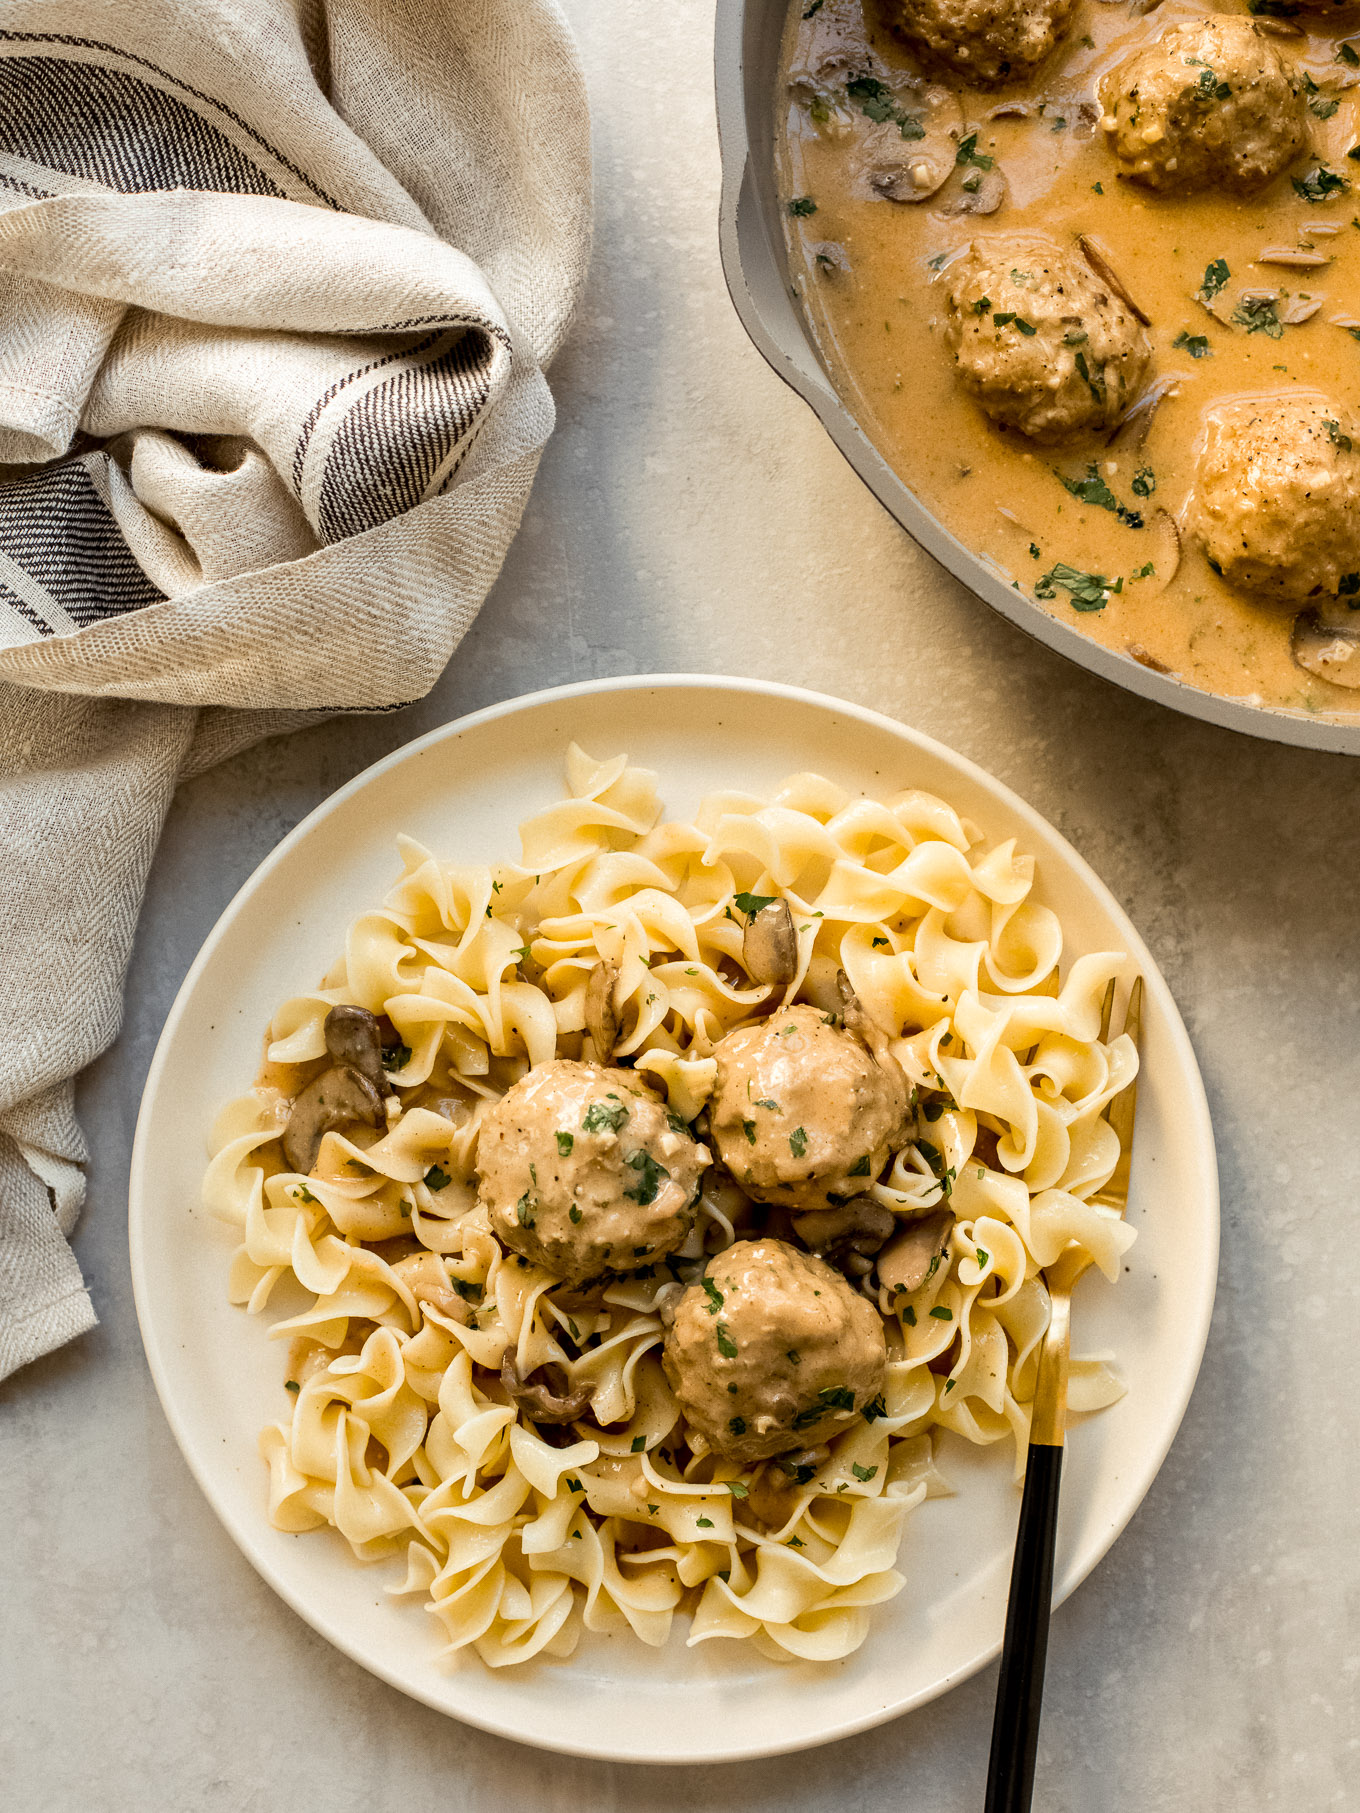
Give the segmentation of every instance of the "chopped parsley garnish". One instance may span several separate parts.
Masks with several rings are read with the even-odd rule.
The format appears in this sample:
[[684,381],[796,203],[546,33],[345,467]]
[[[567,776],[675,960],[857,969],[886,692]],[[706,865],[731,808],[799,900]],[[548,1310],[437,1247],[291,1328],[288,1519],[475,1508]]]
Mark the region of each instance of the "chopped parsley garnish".
[[854,1410],[854,1397],[849,1388],[842,1386],[833,1386],[822,1389],[818,1394],[821,1401],[830,1408],[841,1410]]
[[447,1187],[451,1181],[450,1175],[439,1166],[432,1166],[426,1173],[423,1181],[430,1190],[436,1192],[440,1191]]
[[753,1146],[756,1142],[756,1128],[754,1120],[747,1119],[742,1122],[743,1128],[747,1141]]
[[1349,180],[1343,175],[1320,164],[1300,178],[1292,178],[1292,185],[1298,196],[1311,203],[1320,203],[1328,201],[1348,191],[1350,187]]
[[989,1253],[984,1249],[980,1247],[976,1248],[975,1261],[979,1268],[983,1268],[988,1264],[990,1257]]
[[1103,406],[1105,401],[1105,382],[1103,368],[1098,367],[1093,375],[1084,354],[1078,350],[1075,356],[1075,368],[1097,403]]
[[1041,577],[1035,588],[1036,598],[1050,599],[1056,596],[1056,588],[1061,587],[1069,593],[1071,607],[1078,612],[1092,612],[1104,608],[1110,593],[1122,591],[1122,580],[1113,580],[1099,574],[1088,574],[1063,563],[1058,563]]
[[569,1209],[569,1219],[574,1224],[579,1224],[583,1218],[583,1213],[580,1207],[576,1204],[572,1204]]
[[301,1389],[300,1382],[290,1379],[285,1381],[284,1388],[291,1393],[298,1394]]
[[726,1481],[729,1494],[734,1498],[741,1499],[748,1497],[748,1488],[741,1480]]
[[398,1072],[409,1064],[412,1054],[411,1048],[404,1043],[398,1043],[392,1046],[384,1046],[382,1050],[382,1060],[384,1069],[390,1073]]
[[748,892],[741,892],[734,895],[733,902],[741,912],[750,918],[767,906],[775,904],[777,897],[756,895]]
[[929,1313],[932,1318],[938,1319],[944,1321],[953,1321],[953,1314],[951,1310],[943,1306],[937,1305],[931,1309]]
[[930,1124],[939,1120],[945,1111],[945,1104],[934,1100],[923,1103],[922,1108],[925,1118]]
[[1231,96],[1232,90],[1228,83],[1220,81],[1213,70],[1206,66],[1202,70],[1195,86],[1195,97],[1205,103],[1217,100],[1225,100]]
[[616,1097],[611,1096],[612,1106],[609,1101],[594,1102],[588,1108],[582,1123],[583,1130],[590,1133],[598,1133],[604,1131],[617,1132],[629,1117],[629,1109]]
[[1249,334],[1263,332],[1271,339],[1281,339],[1285,325],[1280,321],[1277,310],[1278,297],[1272,296],[1243,296],[1231,316],[1232,323],[1243,327]]
[[532,1228],[535,1220],[533,1209],[527,1190],[517,1202],[515,1206],[516,1217],[521,1226],[527,1228]]
[[[1155,564],[1149,561],[1140,568],[1136,569],[1131,575],[1131,579],[1140,580],[1155,575]],[[980,1179],[985,1176],[985,1172],[980,1168],[978,1175]]]
[[990,311],[992,307],[991,298],[984,295],[972,304],[972,312],[979,316]]
[[792,199],[788,205],[788,210],[791,216],[802,218],[810,216],[817,211],[817,203],[809,196],[803,196]]
[[801,1365],[801,1357],[797,1349],[791,1349],[786,1351],[786,1358],[795,1366]]
[[805,1156],[807,1145],[807,1136],[805,1130],[800,1126],[789,1135],[789,1144],[792,1155],[797,1158]]
[[567,1477],[565,1482],[572,1493],[581,1493],[584,1489],[579,1479],[572,1477]]
[[972,166],[985,171],[993,168],[995,160],[990,156],[978,153],[976,149],[978,135],[976,130],[960,141],[956,153],[956,166]]
[[1155,492],[1157,487],[1155,474],[1150,467],[1143,467],[1136,472],[1131,484],[1131,488],[1134,494],[1140,497],[1147,498]]
[[915,1308],[911,1303],[905,1305],[901,1313],[902,1319],[907,1326],[913,1327],[917,1325],[917,1318]]
[[[997,329],[1012,324],[1022,336],[1031,337],[1036,335],[1037,329],[1029,322],[1018,315],[1010,312],[998,312],[993,315],[993,324]],[[1078,355],[1079,363],[1082,356]]]
[[1360,55],[1351,44],[1343,41],[1337,45],[1336,60],[1350,67],[1360,67]]
[[825,0],[811,0],[811,4],[807,8],[801,15],[804,20],[809,19],[815,15],[821,8]]
[[716,1335],[718,1351],[723,1358],[732,1359],[737,1356],[737,1347],[724,1323],[718,1323],[716,1327]]
[[660,1508],[658,1504],[648,1503],[646,1508],[649,1514],[654,1516],[658,1514]]
[[1086,478],[1078,480],[1070,479],[1059,473],[1055,474],[1068,492],[1084,503],[1110,511],[1133,529],[1145,526],[1141,513],[1131,510],[1121,503],[1107,485],[1095,463],[1089,463]]
[[1308,96],[1308,108],[1317,117],[1324,120],[1333,117],[1338,110],[1339,103],[1337,99],[1325,95],[1313,78],[1305,70],[1304,75],[1305,92]]
[[714,1527],[712,1520],[705,1516],[699,1515],[696,1520],[697,1526],[701,1528],[710,1529]]
[[867,1422],[873,1422],[887,1415],[884,1398],[880,1395],[864,1406],[862,1414]]
[[306,1185],[294,1186],[293,1193],[294,1199],[304,1204],[315,1204],[318,1200]]
[[744,1418],[740,1416],[735,1416],[729,1419],[729,1428],[730,1432],[736,1435],[745,1434],[747,1426]]
[[710,1315],[716,1314],[724,1305],[724,1296],[718,1289],[710,1277],[705,1276],[701,1281],[702,1286],[708,1298],[707,1308]]
[[803,1540],[796,1535],[792,1535],[788,1540],[786,1546],[792,1546],[802,1548],[806,1546]]
[[925,137],[925,128],[918,117],[900,108],[886,85],[872,76],[865,75],[851,79],[847,84],[846,91],[849,98],[858,103],[865,116],[876,123],[892,122],[898,125],[901,137],[908,140],[918,140]]
[[1193,360],[1213,356],[1213,350],[1207,335],[1191,335],[1183,329],[1173,342],[1173,349],[1185,351]]
[[1198,295],[1199,300],[1208,306],[1226,285],[1231,275],[1227,261],[1219,257],[1206,267]]
[[670,1179],[669,1171],[644,1150],[640,1149],[624,1159],[624,1165],[640,1174],[635,1188],[623,1191],[624,1197],[644,1207],[655,1200],[662,1180]]
[[866,1483],[872,1480],[878,1472],[878,1466],[864,1467],[857,1463],[852,1462],[852,1472],[856,1479]]
[[770,1098],[760,1098],[756,1100],[754,1105],[776,1113],[781,1112],[780,1105],[774,1100]]
[[849,1169],[848,1176],[853,1177],[871,1175],[870,1156],[867,1154],[862,1157]]

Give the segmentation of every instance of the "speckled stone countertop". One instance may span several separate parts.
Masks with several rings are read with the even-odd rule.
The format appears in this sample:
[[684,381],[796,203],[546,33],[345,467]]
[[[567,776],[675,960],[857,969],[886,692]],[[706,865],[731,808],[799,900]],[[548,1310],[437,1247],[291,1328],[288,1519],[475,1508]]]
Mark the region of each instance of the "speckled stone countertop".
[[[165,1013],[196,950],[230,896],[280,837],[329,792],[393,747],[462,712],[545,685],[640,670],[732,672],[806,684],[894,714],[973,757],[1049,815],[1106,879],[1147,938],[1182,1007],[1205,1075],[1223,1167],[1223,1239],[1217,1310],[1198,1387],[1172,1454],[1125,1535],[1054,1621],[1035,1806],[1049,1813],[1360,1807],[1360,1450],[1353,1433],[1360,1372],[1352,1241],[1360,1195],[1360,967],[1355,960],[1360,764],[1257,742],[1170,715],[1068,666],[996,618],[912,546],[744,338],[719,273],[709,0],[571,0],[593,88],[599,220],[593,279],[573,335],[551,376],[560,414],[520,536],[481,616],[434,695],[393,717],[342,720],[256,749],[181,791],[157,859],[129,979],[125,1031],[79,1091],[95,1155],[89,1204],[76,1242],[102,1321],[96,1332],[0,1386],[0,1798],[16,1813],[263,1813],[454,1807],[461,1813],[638,1813],[682,1804],[693,1813],[949,1813],[981,1807],[995,1673],[991,1668],[924,1710],[855,1739],[777,1762],[660,1772],[552,1757],[467,1729],[399,1695],[332,1650],[270,1593],[226,1536],[178,1456],[142,1359],[128,1271],[125,1205],[130,1144],[142,1083]],[[888,642],[856,640],[856,617],[888,610],[899,631]]]

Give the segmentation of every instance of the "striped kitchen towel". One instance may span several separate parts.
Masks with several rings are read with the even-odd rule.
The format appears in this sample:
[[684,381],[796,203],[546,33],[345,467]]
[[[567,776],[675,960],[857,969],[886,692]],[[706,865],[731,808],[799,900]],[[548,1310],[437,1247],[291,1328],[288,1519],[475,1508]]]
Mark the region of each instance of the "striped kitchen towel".
[[0,0],[0,951],[0,1378],[92,1325],[94,1311],[66,1241],[82,1204],[84,1147],[72,1110],[72,1078],[116,1036],[125,968],[148,867],[176,780],[262,737],[333,709],[383,709],[423,696],[440,674],[483,600],[517,526],[554,413],[544,376],[584,283],[590,231],[589,124],[580,63],[552,0]]

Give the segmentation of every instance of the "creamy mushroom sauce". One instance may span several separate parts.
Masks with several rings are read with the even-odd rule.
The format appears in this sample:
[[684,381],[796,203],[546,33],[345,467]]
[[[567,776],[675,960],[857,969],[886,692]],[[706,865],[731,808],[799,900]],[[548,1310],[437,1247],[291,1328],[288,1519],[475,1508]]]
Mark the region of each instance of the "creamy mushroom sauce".
[[[1360,416],[1360,164],[1347,156],[1360,134],[1353,86],[1360,77],[1360,11],[1279,21],[1273,42],[1310,77],[1310,151],[1258,196],[1159,196],[1120,180],[1099,119],[1098,80],[1168,26],[1204,12],[1170,2],[1145,15],[1124,5],[1084,0],[1059,48],[1031,82],[995,90],[964,89],[925,72],[880,20],[872,0],[794,0],[781,64],[777,158],[793,279],[834,382],[884,456],[940,522],[1049,612],[1093,638],[1210,693],[1341,720],[1360,718],[1360,695],[1304,672],[1291,658],[1292,613],[1254,604],[1225,585],[1187,535],[1177,567],[1177,538],[1207,407],[1231,395],[1295,386],[1323,390],[1343,415]],[[944,267],[978,236],[1042,230],[1064,245],[1091,234],[1150,321],[1153,359],[1145,395],[1166,386],[1154,410],[1135,413],[1118,433],[1041,447],[993,426],[956,383],[945,337]],[[902,203],[875,194],[864,174],[870,144],[886,135],[846,91],[859,55],[887,67],[889,81],[923,72],[930,90],[895,102],[926,120],[925,154],[947,135],[965,160],[927,200]],[[1040,582],[1058,563],[1123,584],[1101,609],[1076,612],[1068,590]],[[1287,291],[1273,312],[1283,317],[1322,304],[1305,322],[1251,332],[1230,320],[1245,291]],[[1072,495],[1061,480],[1085,481],[1094,462],[1108,491],[1143,527]],[[836,36],[852,50],[847,67],[817,80],[830,108],[799,77]],[[1310,204],[1292,185],[1322,163],[1349,185],[1329,200]],[[1329,262],[1306,269],[1258,262],[1269,248],[1314,250]],[[1207,268],[1222,259],[1231,273],[1210,308],[1198,299]],[[1006,199],[988,216],[958,211],[993,186],[1003,176]],[[1022,117],[996,117],[997,109],[1023,108]]]

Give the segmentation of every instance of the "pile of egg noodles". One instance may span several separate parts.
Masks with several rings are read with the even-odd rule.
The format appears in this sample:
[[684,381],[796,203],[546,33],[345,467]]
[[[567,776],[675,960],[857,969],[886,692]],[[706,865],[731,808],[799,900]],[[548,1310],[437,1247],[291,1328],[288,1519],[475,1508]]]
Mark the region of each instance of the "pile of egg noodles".
[[[388,1591],[418,1595],[441,1627],[449,1660],[474,1652],[492,1668],[571,1653],[584,1631],[626,1632],[659,1647],[679,1612],[689,1617],[687,1642],[747,1638],[770,1658],[839,1659],[864,1641],[872,1608],[903,1588],[897,1557],[908,1512],[948,1488],[935,1463],[942,1430],[979,1445],[1012,1441],[1019,1475],[1048,1300],[1042,1269],[1075,1241],[1113,1281],[1134,1231],[1089,1199],[1112,1174],[1119,1145],[1101,1113],[1138,1067],[1130,1041],[1100,1042],[1100,1005],[1109,981],[1132,973],[1123,953],[1082,954],[1064,966],[1059,919],[1032,898],[1034,861],[1007,841],[991,845],[940,798],[911,789],[879,802],[802,772],[764,798],[733,790],[705,798],[692,823],[664,819],[654,774],[569,748],[566,798],[522,824],[520,862],[463,867],[400,838],[404,872],[382,907],[357,918],[322,987],[284,1002],[272,1021],[261,1080],[223,1110],[213,1133],[204,1200],[239,1232],[229,1295],[253,1314],[284,1308],[269,1333],[290,1346],[282,1415],[260,1433],[273,1524],[286,1532],[334,1526],[360,1561],[405,1560]],[[649,1074],[676,1114],[693,1123],[714,1084],[713,1046],[728,1032],[790,1002],[834,1003],[838,971],[885,1034],[912,1091],[908,1139],[870,1193],[900,1219],[953,1208],[948,1258],[910,1298],[859,1279],[887,1325],[888,1384],[872,1418],[857,1417],[771,1525],[754,1514],[737,1464],[689,1449],[683,1417],[660,1364],[664,1298],[737,1237],[759,1231],[761,1211],[710,1170],[690,1240],[669,1262],[606,1280],[588,1301],[498,1243],[476,1189],[478,1120],[530,1066],[586,1051],[585,981],[603,959],[617,968],[618,1062]],[[310,1176],[288,1171],[280,1140],[293,1094],[325,1056],[324,1017],[341,1002],[385,1016],[400,1042],[388,1056],[385,1129],[327,1132]],[[786,990],[758,986],[744,970],[740,893],[786,898],[798,933],[798,976]],[[499,1383],[506,1354],[524,1379],[546,1364],[591,1398],[591,1413],[568,1428],[541,1430]],[[1100,1409],[1124,1391],[1111,1361],[1073,1361],[1071,1406]]]

